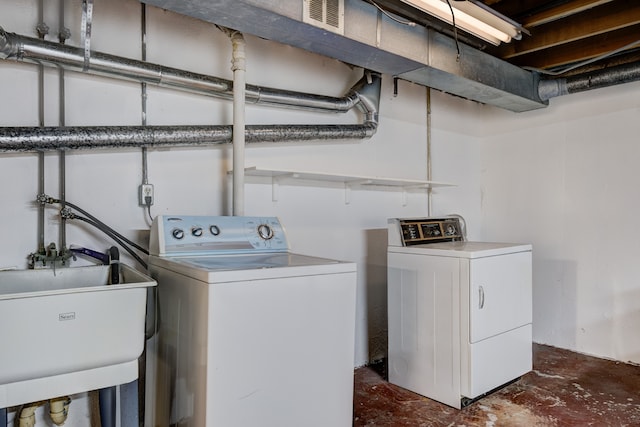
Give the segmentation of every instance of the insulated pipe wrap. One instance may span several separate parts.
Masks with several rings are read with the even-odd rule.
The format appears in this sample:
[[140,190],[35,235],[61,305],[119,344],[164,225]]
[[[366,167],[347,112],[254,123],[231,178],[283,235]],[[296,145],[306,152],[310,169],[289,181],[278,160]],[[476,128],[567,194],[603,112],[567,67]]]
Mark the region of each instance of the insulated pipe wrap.
[[153,147],[191,145],[200,145],[224,142],[230,142],[232,133],[230,126],[182,126],[170,127],[159,126],[135,127],[113,126],[98,126],[96,127],[44,127],[40,128],[26,127],[0,127],[0,151],[40,151],[61,149],[104,148],[121,148],[146,146]]
[[568,94],[577,93],[593,89],[601,88],[640,80],[640,61],[634,63],[624,64],[606,69],[586,73],[564,78],[541,80],[538,86],[539,97],[544,101],[554,97]]
[[[15,152],[46,151],[62,149],[80,149],[187,146],[228,144],[232,142],[232,125],[222,126],[194,126],[164,127],[160,126],[132,127],[107,126],[101,127],[46,127],[42,128],[26,127],[0,127],[0,152]],[[361,125],[246,125],[245,138],[247,143],[282,142],[316,140],[320,141],[346,139],[365,139],[375,135],[377,124],[368,123]]]
[[633,63],[631,64],[626,64],[609,69],[605,69],[579,76],[567,78],[566,84],[568,93],[575,93],[598,88],[607,87],[616,84],[621,84],[640,80],[640,63]]
[[267,126],[253,125],[247,127],[246,142],[251,143],[278,142],[299,141],[310,141],[315,140],[322,141],[338,139],[365,139],[371,137],[375,132],[377,126],[371,125],[282,125]]

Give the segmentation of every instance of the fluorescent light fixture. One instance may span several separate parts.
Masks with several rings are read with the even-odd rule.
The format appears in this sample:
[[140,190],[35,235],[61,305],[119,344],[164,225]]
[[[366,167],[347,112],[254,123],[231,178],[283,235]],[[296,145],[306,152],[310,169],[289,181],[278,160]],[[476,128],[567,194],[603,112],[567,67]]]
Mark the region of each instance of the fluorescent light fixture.
[[446,0],[401,0],[401,1],[448,23],[452,25],[455,17],[455,25],[461,29],[470,33],[496,46],[503,42],[507,43],[514,39],[520,39],[521,35],[522,27],[518,24],[501,15],[478,2],[472,1],[460,1],[450,0],[453,11],[453,18],[450,7]]

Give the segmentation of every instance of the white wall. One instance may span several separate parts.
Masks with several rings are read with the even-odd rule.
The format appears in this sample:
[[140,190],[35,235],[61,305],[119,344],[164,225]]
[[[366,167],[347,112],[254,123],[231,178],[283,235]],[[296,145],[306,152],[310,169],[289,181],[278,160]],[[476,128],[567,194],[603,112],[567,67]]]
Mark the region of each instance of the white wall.
[[[425,192],[408,192],[405,205],[401,192],[382,190],[353,190],[347,205],[343,189],[328,185],[281,185],[277,201],[273,201],[270,184],[251,178],[246,187],[246,215],[276,215],[281,218],[295,252],[358,262],[357,329],[355,367],[386,354],[386,218],[424,216],[428,212]],[[371,140],[250,147],[247,151],[247,165],[262,167],[409,179],[426,179],[426,89],[400,81],[400,95],[394,98],[390,76],[384,76],[378,133]],[[141,180],[141,155],[139,149],[74,151],[67,154],[67,198],[127,236],[145,242],[150,224],[145,211],[137,205],[137,190]],[[484,107],[438,93],[433,93],[433,180],[458,184],[458,187],[434,190],[433,214],[459,213],[466,216],[473,230],[480,225],[479,138],[474,136],[480,124],[472,116]],[[230,214],[230,196],[227,172],[232,166],[229,147],[149,150],[149,182],[155,185],[154,215],[169,213],[213,215]],[[341,97],[363,73],[339,62],[247,35],[247,83]],[[147,11],[148,61],[230,79],[230,42],[214,26],[150,7]],[[33,153],[4,153],[0,155],[1,196],[0,228],[5,244],[0,247],[0,266],[27,267],[27,255],[37,249],[37,155]],[[66,76],[66,125],[135,125],[140,124],[140,85],[68,72]],[[140,58],[140,4],[134,0],[95,1],[92,49],[131,58]],[[231,124],[230,102],[152,87],[148,89],[148,124]],[[38,126],[36,66],[0,60],[0,126]],[[356,112],[335,115],[247,106],[247,123],[358,123],[361,119]],[[35,37],[36,1],[3,0],[1,25],[8,31]],[[67,242],[101,250],[113,244],[102,235],[82,224],[69,223]],[[54,69],[46,69],[45,125],[58,126],[58,74]],[[58,154],[46,152],[46,193],[58,197]],[[79,45],[80,0],[67,1],[66,24],[73,32],[68,44]],[[85,395],[75,396],[68,423],[70,427],[86,425],[89,402]],[[58,207],[47,207],[46,242],[58,242]],[[57,2],[46,2],[45,20],[51,28],[50,40],[57,40]]]
[[637,136],[640,132],[638,82],[552,99],[546,110],[513,115],[494,110],[486,112],[482,143],[482,224],[483,238],[532,242],[534,249],[534,341],[623,361],[640,362],[640,336],[636,333],[640,319],[640,284],[637,267],[640,256],[640,236],[638,182],[638,166],[640,162],[640,147]]
[[[467,217],[471,239],[532,242],[534,246],[534,341],[619,360],[640,362],[640,338],[635,331],[640,320],[640,286],[634,266],[640,254],[636,166],[640,158],[637,83],[634,83],[551,100],[549,108],[517,115],[433,92],[433,180],[458,184],[433,192],[433,215],[457,212]],[[386,218],[427,215],[426,194],[409,192],[405,205],[400,192],[376,190],[352,191],[347,205],[344,190],[328,185],[282,185],[274,202],[270,184],[250,178],[246,188],[246,215],[276,215],[282,218],[294,252],[357,261],[359,270],[355,367],[384,355],[386,343]],[[398,98],[393,96],[390,77],[384,75],[379,132],[368,141],[249,147],[246,164],[263,167],[413,179],[426,179],[426,90],[401,81]],[[67,159],[67,197],[126,235],[144,242],[148,234],[149,219],[137,203],[137,189],[141,179],[141,155],[138,149],[69,152]],[[230,191],[226,174],[232,165],[229,147],[151,150],[149,154],[149,178],[157,191],[152,213],[230,214]],[[328,95],[340,96],[361,76],[361,70],[286,46],[247,36],[248,83]],[[153,8],[148,9],[148,61],[231,79],[229,41],[214,26]],[[0,247],[0,266],[26,267],[26,256],[36,249],[37,156],[32,153],[0,153],[1,194],[0,228],[5,244]],[[140,85],[68,72],[66,79],[66,125],[134,125],[140,123]],[[134,0],[96,1],[92,42],[93,49],[139,59],[140,4]],[[231,124],[231,103],[149,86],[148,124]],[[37,126],[37,70],[35,66],[0,60],[0,126]],[[361,118],[355,113],[333,115],[248,106],[248,123],[357,123]],[[1,25],[8,31],[34,36],[37,1],[3,0]],[[67,242],[103,250],[112,244],[99,233],[80,224],[71,223]],[[46,125],[58,125],[58,79],[56,70],[46,70]],[[70,427],[86,425],[91,401],[83,394],[75,397],[68,423]],[[67,1],[66,25],[72,29],[70,44],[79,45],[80,0]],[[58,154],[46,153],[46,193],[58,196]],[[46,242],[58,242],[58,209],[47,208]],[[57,2],[46,2],[46,20],[53,35],[58,31]]]

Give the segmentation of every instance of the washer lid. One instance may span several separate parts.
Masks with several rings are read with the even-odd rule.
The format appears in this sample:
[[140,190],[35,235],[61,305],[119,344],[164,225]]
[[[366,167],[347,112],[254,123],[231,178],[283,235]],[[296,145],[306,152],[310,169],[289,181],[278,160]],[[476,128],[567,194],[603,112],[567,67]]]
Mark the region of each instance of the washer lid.
[[387,247],[389,252],[438,256],[465,258],[477,258],[493,256],[519,252],[532,251],[532,244],[505,243],[495,242],[479,242],[457,241],[455,242],[447,242],[433,243],[403,247],[391,246]]
[[265,279],[269,278],[331,274],[356,271],[356,264],[329,259],[285,252],[284,253],[241,254],[235,255],[215,255],[159,257],[155,256],[150,257],[149,262],[151,266],[159,266],[208,283]]
[[286,253],[277,253],[273,254],[247,255],[196,256],[182,257],[173,257],[171,261],[191,267],[211,271],[244,270],[274,268],[321,265],[338,263],[338,261],[302,255]]

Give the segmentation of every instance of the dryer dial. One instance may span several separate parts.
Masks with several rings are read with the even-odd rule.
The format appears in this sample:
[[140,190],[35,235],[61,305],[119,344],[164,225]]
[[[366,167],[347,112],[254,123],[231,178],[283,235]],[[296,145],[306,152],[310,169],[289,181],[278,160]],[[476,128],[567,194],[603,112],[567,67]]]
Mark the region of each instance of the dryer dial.
[[259,236],[264,240],[270,240],[274,235],[273,229],[270,226],[266,224],[260,224],[257,229]]

